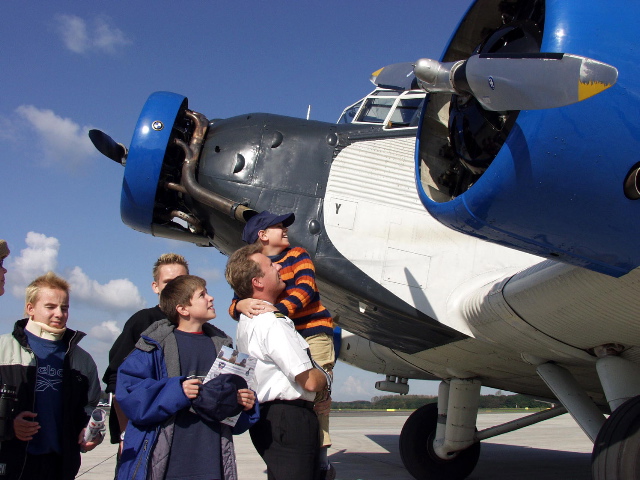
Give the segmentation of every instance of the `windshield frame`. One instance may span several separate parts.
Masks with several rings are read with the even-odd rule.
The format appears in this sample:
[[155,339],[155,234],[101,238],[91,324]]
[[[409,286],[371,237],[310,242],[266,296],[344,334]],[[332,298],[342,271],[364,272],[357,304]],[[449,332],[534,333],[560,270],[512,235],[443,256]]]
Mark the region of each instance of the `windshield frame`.
[[[350,105],[344,109],[337,123],[348,123],[366,125],[380,125],[386,130],[397,130],[417,127],[416,119],[427,92],[420,90],[399,91],[387,89],[376,88],[376,89],[358,101]],[[405,121],[399,126],[394,126],[393,117],[398,114],[399,109],[411,109],[412,107],[405,104],[405,100],[413,100],[417,99],[421,100],[415,108],[415,113],[411,118],[408,126]],[[370,118],[376,119],[373,121],[363,119]],[[384,116],[381,114],[386,110]],[[351,115],[353,119],[349,121]]]

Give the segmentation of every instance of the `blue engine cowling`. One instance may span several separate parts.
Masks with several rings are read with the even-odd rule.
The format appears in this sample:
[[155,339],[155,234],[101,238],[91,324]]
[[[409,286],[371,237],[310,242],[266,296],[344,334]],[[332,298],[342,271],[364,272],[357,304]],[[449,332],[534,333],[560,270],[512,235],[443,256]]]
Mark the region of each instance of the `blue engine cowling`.
[[[424,159],[419,155],[430,135],[419,133],[416,154],[417,187],[423,204],[432,215],[444,224],[456,230],[523,251],[587,268],[613,276],[623,275],[640,264],[640,251],[636,244],[640,229],[638,222],[640,203],[625,196],[624,183],[637,164],[640,147],[640,100],[638,84],[639,74],[635,20],[640,13],[640,4],[617,1],[613,5],[590,2],[587,9],[582,1],[547,0],[544,5],[544,33],[540,49],[544,52],[564,52],[586,56],[615,66],[619,72],[618,83],[602,93],[579,103],[556,109],[519,112],[503,144],[484,172],[471,182],[468,189],[444,201],[440,198],[436,201],[426,193],[421,181]],[[480,0],[472,8],[495,6],[496,1]]]
[[170,92],[154,92],[147,100],[142,110],[135,128],[126,162],[121,199],[121,217],[124,223],[133,229],[146,233],[153,234],[153,215],[157,190],[164,159],[167,149],[174,133],[174,125],[187,107],[188,102],[186,97]]

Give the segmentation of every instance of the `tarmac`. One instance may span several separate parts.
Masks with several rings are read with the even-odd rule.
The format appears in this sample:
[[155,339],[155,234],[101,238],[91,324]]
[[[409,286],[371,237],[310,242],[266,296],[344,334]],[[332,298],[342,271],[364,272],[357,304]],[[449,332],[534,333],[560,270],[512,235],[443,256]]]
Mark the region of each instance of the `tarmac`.
[[[494,480],[586,480],[590,480],[590,459],[593,446],[591,442],[569,415],[565,414],[541,423],[483,441],[479,462],[469,480],[489,479]],[[403,467],[398,448],[399,434],[409,412],[331,412],[331,433],[333,444],[329,451],[329,457],[337,472],[336,480],[415,480]],[[116,446],[106,441],[94,450],[83,455],[82,466],[76,478],[84,480],[112,480],[114,475]],[[234,437],[240,480],[265,480],[267,476],[264,463],[254,449],[249,436],[245,434]],[[477,426],[479,430],[510,421],[523,415],[508,413],[485,413],[478,416]]]

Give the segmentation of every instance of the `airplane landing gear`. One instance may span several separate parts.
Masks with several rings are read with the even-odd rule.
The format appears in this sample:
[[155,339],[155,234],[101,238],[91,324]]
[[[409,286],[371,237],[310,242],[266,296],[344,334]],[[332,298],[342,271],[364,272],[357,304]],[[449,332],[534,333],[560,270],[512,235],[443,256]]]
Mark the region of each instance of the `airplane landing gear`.
[[477,432],[476,418],[480,393],[480,381],[475,379],[460,379],[454,378],[447,382],[443,381],[440,385],[437,404],[427,404],[416,410],[407,420],[401,432],[399,446],[401,458],[407,471],[418,480],[463,480],[472,473],[478,462],[481,446],[480,441],[534,424],[565,413],[567,409],[558,406]]
[[600,356],[596,365],[612,415],[606,420],[599,408],[575,379],[570,371],[559,365],[547,362],[537,366],[537,372],[562,404],[539,412],[479,431],[475,428],[480,388],[480,380],[455,378],[441,382],[438,394],[438,403],[425,405],[417,410],[407,419],[400,436],[400,454],[405,467],[417,480],[462,480],[472,473],[479,459],[481,441],[562,415],[568,411],[589,438],[595,441],[592,456],[592,480],[617,480],[640,479],[640,375],[640,366],[612,353],[610,345]]
[[610,415],[597,435],[592,455],[592,480],[635,479],[640,478],[640,435],[640,396],[636,396],[622,404]]
[[401,458],[406,468],[416,479],[441,480],[461,480],[467,477],[474,469],[479,459],[481,444],[478,442],[452,456],[450,460],[444,460],[434,453],[434,442],[438,420],[438,404],[432,403],[421,407],[411,414],[403,427],[400,437],[399,446]]

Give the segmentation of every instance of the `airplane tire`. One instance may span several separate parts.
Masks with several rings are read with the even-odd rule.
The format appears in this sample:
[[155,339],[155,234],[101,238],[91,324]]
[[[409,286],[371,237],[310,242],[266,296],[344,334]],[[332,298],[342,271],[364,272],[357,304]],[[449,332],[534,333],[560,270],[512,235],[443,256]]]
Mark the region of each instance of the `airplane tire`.
[[595,441],[592,456],[592,480],[615,480],[636,479],[640,478],[640,396],[636,396],[619,406],[608,418],[599,432]]
[[474,444],[450,460],[444,460],[437,456],[433,450],[433,442],[435,435],[438,417],[437,404],[433,403],[421,407],[411,414],[403,426],[400,437],[399,446],[401,457],[405,467],[412,476],[419,480],[461,480],[466,478],[474,469],[478,461],[481,447],[479,442]]

